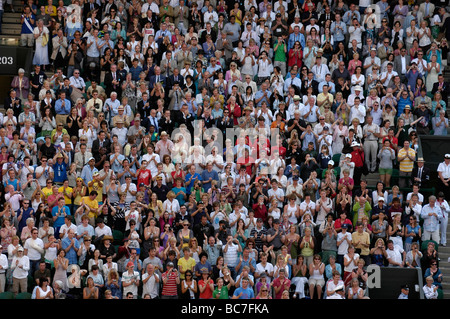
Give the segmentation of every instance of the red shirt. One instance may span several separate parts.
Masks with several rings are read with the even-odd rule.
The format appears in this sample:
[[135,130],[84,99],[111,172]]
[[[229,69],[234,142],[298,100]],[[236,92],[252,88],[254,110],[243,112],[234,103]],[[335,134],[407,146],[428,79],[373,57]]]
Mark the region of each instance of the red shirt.
[[176,280],[178,275],[176,274],[178,273],[170,272],[170,273],[167,271],[162,274],[162,279],[168,278],[168,281],[163,285],[162,294],[162,295],[169,296],[176,296],[178,295],[177,284]]
[[[352,227],[352,221],[351,223],[350,219],[346,218],[344,222],[342,223],[340,218],[336,219],[338,220],[335,220],[334,226],[336,230],[337,229],[341,228],[343,224],[351,225]],[[350,227],[348,230],[347,228],[347,232],[350,232],[351,231]]]
[[352,157],[351,161],[355,163],[355,167],[363,167],[364,163],[364,152],[362,149],[358,148],[358,149],[352,151],[351,153]]
[[[199,296],[200,299],[211,299],[212,297],[213,292],[209,287],[205,287],[207,288],[202,292],[204,293],[200,293]],[[210,278],[208,283],[207,283],[202,279],[201,278],[198,282],[198,286],[201,287],[203,287],[208,284],[214,284],[214,281],[211,279]]]
[[236,103],[232,112],[231,109],[231,105],[229,104],[227,105],[228,111],[229,109],[230,114],[233,118],[233,123],[234,125],[238,125],[238,118],[241,117],[242,113],[240,106]]
[[252,157],[246,157],[248,158],[242,157],[241,157],[237,159],[237,164],[245,165],[246,164],[251,164],[247,166],[246,165],[246,170],[247,174],[251,176],[252,174],[253,168],[255,161]]
[[140,185],[140,183],[144,183],[147,186],[149,186],[152,178],[151,173],[152,172],[148,169],[143,169],[142,171],[141,169],[138,176],[137,185]]
[[278,288],[278,287],[282,286],[282,287],[279,292],[275,295],[275,299],[281,299],[282,295],[284,290],[289,290],[291,282],[286,276],[282,284],[279,276],[273,281],[273,286]]
[[268,214],[267,207],[263,204],[261,207],[257,202],[255,205],[254,203],[252,207],[254,212],[254,217],[257,218],[261,218],[265,223],[267,216],[267,212]]

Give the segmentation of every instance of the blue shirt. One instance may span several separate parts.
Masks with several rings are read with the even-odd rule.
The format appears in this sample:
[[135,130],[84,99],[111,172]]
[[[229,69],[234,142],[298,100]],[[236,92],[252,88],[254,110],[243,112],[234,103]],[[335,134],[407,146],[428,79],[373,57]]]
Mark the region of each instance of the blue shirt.
[[[260,107],[262,102],[265,101],[266,101],[267,105],[270,105],[270,100],[271,92],[267,90],[266,89],[267,95],[267,97],[265,97],[260,100],[257,104],[257,105],[255,106]],[[260,99],[262,97],[263,97],[264,93],[262,90],[260,90],[256,92],[255,96],[255,100]]]
[[[248,260],[246,260],[242,259],[241,265],[237,274],[238,275],[240,275],[244,267],[246,266],[250,267],[250,263],[255,270],[256,268],[256,262],[254,258],[250,258],[250,256]],[[253,274],[250,271],[248,272],[251,274]]]
[[57,160],[56,162],[53,166],[54,172],[54,182],[59,183],[60,183],[64,182],[67,178],[67,167],[68,165],[64,160],[60,165]]
[[[64,223],[64,211],[67,215],[71,215],[70,210],[68,206],[63,206],[61,209],[61,215],[57,217],[53,224],[54,227],[61,227]],[[55,206],[52,210],[52,216],[55,217],[57,216],[59,206]]]
[[[420,218],[424,219],[423,227],[425,231],[433,232],[439,229],[439,220],[443,217],[442,214],[441,209],[435,204],[433,208],[428,204],[424,206],[423,206]],[[438,216],[431,216],[427,215],[430,213],[434,213]]]
[[115,172],[113,173],[118,173],[123,171],[123,167],[121,163],[125,158],[125,156],[121,154],[112,162],[111,162],[115,154],[111,154],[113,155],[110,155],[111,169]]
[[[86,231],[88,232],[88,236],[92,237],[95,236],[95,230],[93,226],[89,224],[88,223],[87,227],[84,227],[83,224],[81,224],[77,226],[77,235],[81,235]],[[80,244],[83,243],[83,238],[82,236],[79,240]]]
[[132,67],[129,70],[129,71],[132,75],[132,80],[135,81],[139,81],[139,76],[142,71],[143,71],[142,67],[138,66],[136,68]]
[[16,191],[20,191],[21,186],[19,180],[17,179],[12,180],[12,181],[9,179],[4,182],[5,189],[8,185],[12,185],[14,186],[14,190]]
[[[32,12],[30,18],[26,18],[25,17],[24,22],[22,25],[21,34],[32,34],[35,26],[36,25],[29,20],[33,19],[33,21],[37,21],[35,20],[35,16]],[[28,22],[27,24],[25,21],[25,20]],[[31,31],[30,29],[31,26]]]
[[191,177],[192,175],[193,177],[191,181],[187,186],[187,193],[189,196],[191,188],[194,186],[194,181],[195,183],[196,179],[201,181],[202,179],[200,175],[201,174],[195,173],[193,174],[189,173],[186,175],[185,182],[187,183]]
[[59,99],[55,101],[55,110],[56,114],[63,115],[69,115],[71,107],[71,103],[70,100],[66,99],[64,99],[65,104],[63,107],[62,104],[63,100]]
[[[69,265],[73,264],[77,264],[77,252],[72,246],[71,249],[67,252],[65,257],[69,260]],[[66,249],[70,246],[71,242],[71,238],[70,240],[69,237],[65,237],[61,242],[62,249]],[[78,240],[74,237],[74,246],[77,250],[78,249],[80,248],[80,244]]]
[[242,291],[242,295],[237,299],[250,299],[254,298],[254,293],[253,289],[249,288],[249,287],[245,289],[241,287],[240,287],[236,289],[233,295],[237,297]]
[[316,147],[315,141],[315,137],[313,133],[313,132],[309,133],[305,133],[304,138],[302,144],[302,150],[305,151],[309,148],[308,147],[309,142],[313,142],[314,146],[314,150]]
[[[201,175],[201,179],[204,181],[210,180],[208,179],[211,178],[214,180],[219,181],[219,177],[217,172],[215,170],[211,170],[211,172],[207,171],[209,170],[204,170]],[[208,182],[203,184],[203,187],[206,193],[211,187],[211,182]]]
[[18,233],[21,234],[22,230],[26,225],[27,219],[32,215],[30,214],[34,213],[34,209],[30,207],[28,209],[24,209],[22,213],[20,208],[16,213],[16,216],[19,217],[19,215],[22,215],[22,217],[18,224]]
[[[335,21],[333,21],[331,25],[331,26],[330,30],[334,37],[334,43],[336,43],[345,39],[345,33],[347,32],[347,28],[346,24],[342,21],[339,23],[338,23]],[[338,26],[342,27],[342,30],[338,28],[335,28]]]
[[88,164],[86,164],[83,168],[81,173],[81,177],[85,183],[86,185],[91,181],[93,180],[93,174],[94,172],[98,172],[98,169],[94,167],[92,170]]
[[305,46],[305,38],[303,34],[299,32],[299,34],[292,33],[289,37],[288,41],[288,45],[287,49],[288,51],[292,48],[293,48],[296,41],[300,42],[302,48],[306,47]]
[[[187,194],[186,189],[185,187],[179,187],[181,188],[176,187],[172,188],[172,190],[176,195],[179,191],[182,191]],[[185,203],[185,199],[183,195],[181,194],[177,196],[176,197],[176,198],[181,206],[182,205]]]

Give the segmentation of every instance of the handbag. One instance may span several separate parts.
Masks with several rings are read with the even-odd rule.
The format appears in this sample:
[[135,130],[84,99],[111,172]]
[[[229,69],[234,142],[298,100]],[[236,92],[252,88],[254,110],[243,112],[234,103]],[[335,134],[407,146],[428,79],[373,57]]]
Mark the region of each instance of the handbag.
[[42,40],[42,46],[45,47],[48,43],[49,38],[48,40],[48,35],[46,32],[44,35],[43,33]]

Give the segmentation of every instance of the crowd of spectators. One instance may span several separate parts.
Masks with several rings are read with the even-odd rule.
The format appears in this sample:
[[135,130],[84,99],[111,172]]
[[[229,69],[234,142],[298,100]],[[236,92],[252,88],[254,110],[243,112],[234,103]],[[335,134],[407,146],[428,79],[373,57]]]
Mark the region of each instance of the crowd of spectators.
[[[36,299],[82,298],[86,299],[137,298],[263,299],[274,298],[368,298],[366,266],[374,264],[384,267],[421,267],[427,285],[423,288],[426,298],[437,298],[442,291],[437,244],[445,246],[450,194],[450,153],[439,166],[436,181],[419,152],[418,135],[448,135],[447,105],[450,88],[443,75],[449,52],[450,15],[445,1],[303,1],[150,0],[28,1],[24,4],[20,45],[34,48],[33,70],[19,69],[13,80],[0,120],[0,160],[2,165],[0,291],[29,292]],[[380,182],[368,186],[366,175],[379,172]],[[421,193],[435,185],[436,194]]]

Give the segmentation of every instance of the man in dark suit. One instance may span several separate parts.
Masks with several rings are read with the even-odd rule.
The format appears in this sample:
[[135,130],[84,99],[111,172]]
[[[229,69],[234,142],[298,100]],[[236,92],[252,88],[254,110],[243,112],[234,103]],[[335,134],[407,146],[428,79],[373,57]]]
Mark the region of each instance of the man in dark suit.
[[202,32],[200,38],[200,43],[205,43],[206,41],[206,35],[211,35],[211,38],[214,43],[216,42],[217,38],[217,34],[215,30],[212,27],[210,22],[207,22],[205,26],[205,28]]
[[437,92],[440,92],[442,96],[442,99],[447,105],[448,101],[448,97],[450,93],[450,85],[449,83],[444,81],[444,76],[442,73],[438,75],[438,82],[434,82],[433,87],[431,92],[433,95]]
[[173,120],[171,115],[171,111],[168,109],[166,109],[163,115],[159,121],[159,129],[161,133],[162,131],[169,132],[173,132],[175,126],[175,122]]
[[189,132],[192,134],[194,133],[194,129],[193,124],[194,118],[190,112],[189,114],[188,106],[187,104],[183,104],[180,110],[176,114],[175,119],[176,117],[176,121],[179,125],[184,124],[185,124]]
[[412,172],[411,177],[412,184],[418,184],[420,188],[425,188],[429,187],[430,175],[430,170],[429,168],[424,166],[425,162],[423,158],[419,157],[417,161],[417,165],[414,167]]
[[410,65],[411,59],[409,54],[407,54],[406,48],[402,48],[400,52],[400,55],[396,56],[394,60],[394,71],[399,75],[402,82],[405,83],[406,81],[406,74],[410,67]]
[[94,140],[92,144],[92,153],[95,158],[97,158],[100,152],[100,148],[103,147],[104,147],[108,150],[112,149],[111,148],[111,142],[110,140],[106,138],[106,133],[102,130],[100,130],[97,135],[97,139]]
[[17,97],[17,92],[13,89],[12,88],[9,92],[9,96],[5,98],[4,105],[5,110],[12,109],[15,117],[18,119],[19,116],[22,111],[22,104],[20,98]]
[[316,95],[319,93],[318,90],[318,85],[319,83],[315,80],[314,79],[314,74],[312,71],[308,71],[307,78],[308,79],[303,80],[302,86],[301,89],[302,94],[305,95],[307,94],[307,90],[310,86],[311,87],[313,88],[313,92],[312,94]]
[[167,82],[167,78],[163,75],[161,74],[161,70],[159,66],[155,66],[154,70],[155,74],[154,75],[150,77],[149,86],[149,88],[150,92],[153,88],[156,82],[161,82],[164,89],[166,89]]
[[325,12],[323,14],[322,13],[318,22],[319,25],[323,28],[325,25],[326,20],[331,20],[332,23],[335,19],[335,15],[331,10],[331,8],[328,4],[325,8]]
[[137,103],[137,110],[141,117],[143,119],[149,116],[150,114],[150,110],[151,108],[148,93],[146,92],[145,91],[142,95],[142,100]]
[[110,71],[105,74],[104,84],[105,86],[105,92],[108,98],[109,97],[110,97],[111,92],[116,92],[119,99],[121,98],[122,90],[121,83],[122,85],[123,80],[122,76],[120,74],[117,69],[117,65],[113,64],[112,64],[110,68]]
[[233,128],[233,120],[230,116],[229,111],[226,107],[223,112],[223,116],[216,119],[216,127],[220,129],[222,133],[226,136],[226,130],[229,128]]
[[102,18],[101,15],[101,13],[100,6],[97,4],[95,0],[90,0],[84,4],[83,9],[83,20],[86,21],[90,12],[97,11],[97,18],[100,22]]
[[172,89],[174,83],[177,82],[179,83],[181,89],[183,90],[185,87],[184,82],[184,78],[183,76],[179,74],[179,70],[180,69],[176,68],[173,70],[173,74],[166,78],[166,88],[165,88],[168,92],[171,88]]

